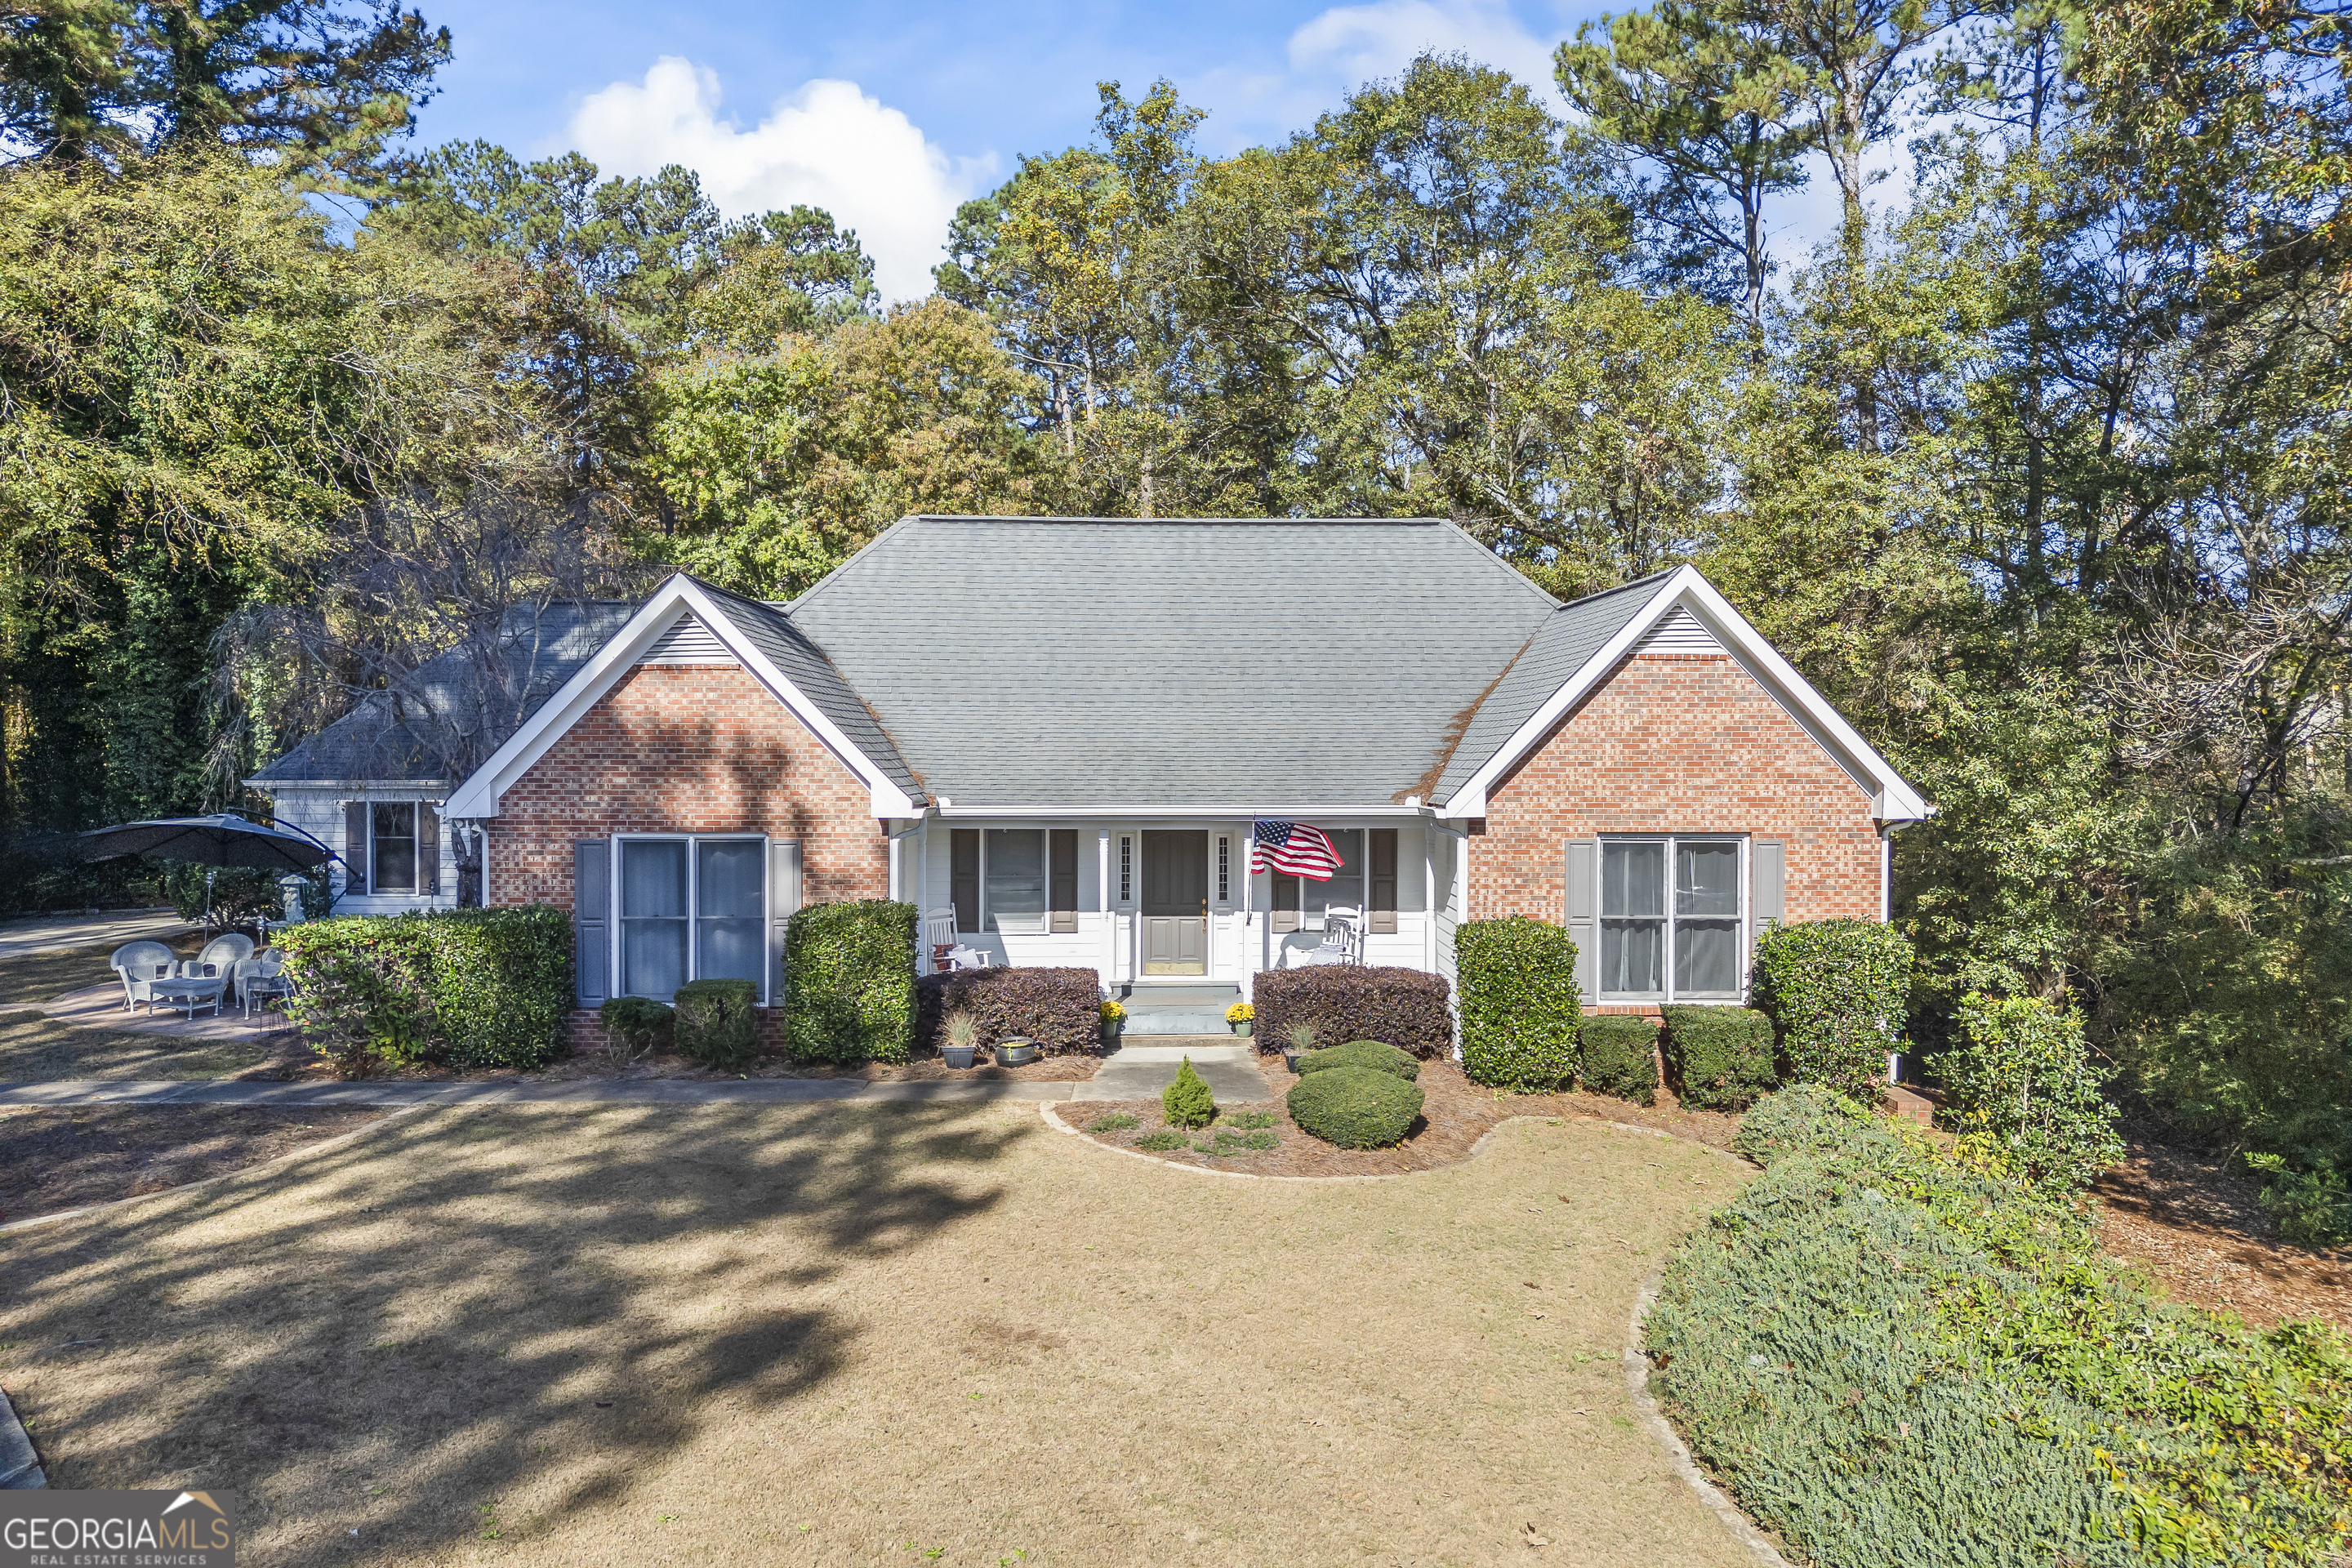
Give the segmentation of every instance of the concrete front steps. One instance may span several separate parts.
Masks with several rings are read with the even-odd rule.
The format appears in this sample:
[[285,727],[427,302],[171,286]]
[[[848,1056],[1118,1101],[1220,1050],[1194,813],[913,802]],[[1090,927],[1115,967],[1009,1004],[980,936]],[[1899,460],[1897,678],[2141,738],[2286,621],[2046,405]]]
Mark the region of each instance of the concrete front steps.
[[1123,1033],[1128,1037],[1167,1035],[1195,1037],[1223,1036],[1229,1044],[1236,1039],[1225,1019],[1225,1010],[1241,1000],[1239,987],[1230,984],[1160,983],[1129,982],[1115,988],[1115,994],[1128,1012]]

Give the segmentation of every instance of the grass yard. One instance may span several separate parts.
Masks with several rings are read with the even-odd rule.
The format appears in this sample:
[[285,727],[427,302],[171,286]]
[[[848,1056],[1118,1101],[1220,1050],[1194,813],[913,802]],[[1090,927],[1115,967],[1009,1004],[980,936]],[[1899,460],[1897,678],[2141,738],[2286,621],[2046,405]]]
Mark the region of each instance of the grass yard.
[[1741,1564],[1747,1558],[1633,1420],[1617,1358],[1636,1287],[1683,1231],[1741,1184],[1742,1172],[1706,1148],[1579,1121],[1511,1123],[1476,1161],[1393,1181],[1307,1183],[1221,1180],[1119,1155],[1046,1128],[1032,1106],[511,1108],[420,1112],[347,1146],[120,1213],[0,1238],[0,1370],[59,1487],[219,1486],[240,1495],[256,1563],[1486,1563]]

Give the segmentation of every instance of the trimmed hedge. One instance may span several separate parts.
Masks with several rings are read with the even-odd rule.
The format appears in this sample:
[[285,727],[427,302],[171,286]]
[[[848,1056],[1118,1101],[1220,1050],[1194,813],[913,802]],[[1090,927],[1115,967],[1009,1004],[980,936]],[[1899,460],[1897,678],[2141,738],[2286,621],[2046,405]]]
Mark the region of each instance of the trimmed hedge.
[[1478,1083],[1530,1092],[1545,1092],[1563,1087],[1577,1074],[1581,995],[1575,975],[1576,946],[1561,927],[1523,916],[1463,923],[1454,939],[1459,982],[1465,1074]]
[[1823,1568],[1906,1568],[1915,1563],[2244,1564],[2321,1568],[2352,1546],[2352,1342],[2314,1321],[2254,1331],[2235,1318],[2167,1302],[2099,1251],[2094,1215],[1973,1167],[1967,1158],[1810,1086],[1760,1100],[1747,1122],[1771,1121],[1774,1134],[1753,1148],[1769,1168],[1674,1255],[1644,1330],[1654,1389],[1701,1462],[1727,1484],[1745,1511]]
[[1339,1148],[1391,1147],[1406,1137],[1423,1105],[1423,1090],[1394,1074],[1362,1067],[1339,1067],[1303,1077],[1287,1093],[1286,1103],[1294,1122],[1305,1131]]
[[1451,1052],[1454,1042],[1448,984],[1443,977],[1411,969],[1386,966],[1320,965],[1303,969],[1269,971],[1257,974],[1253,984],[1256,1045],[1262,1052],[1279,1052],[1288,1042],[1290,1026],[1302,1024],[1313,1029],[1318,1042],[1381,1039],[1423,1058]]
[[877,900],[812,905],[795,912],[788,922],[785,948],[784,1046],[794,1060],[857,1066],[872,1060],[903,1064],[912,1055],[916,1019],[915,992],[918,914],[914,904]]
[[626,1052],[638,1053],[671,1047],[675,1041],[676,1014],[671,1006],[647,998],[621,996],[605,1000],[599,1011],[600,1020],[608,1036],[618,1040]]
[[1782,1082],[1821,1083],[1856,1099],[1874,1100],[1888,1055],[1901,1048],[1913,954],[1907,942],[1892,927],[1874,921],[1845,918],[1768,927],[1757,939],[1751,994],[1755,1006],[1773,1017]]
[[1380,1041],[1360,1040],[1327,1049],[1309,1052],[1298,1059],[1297,1068],[1299,1075],[1341,1068],[1363,1068],[1388,1073],[1408,1081],[1416,1080],[1422,1063],[1411,1055]]
[[1663,1048],[1672,1083],[1682,1104],[1696,1109],[1743,1110],[1775,1086],[1775,1037],[1770,1017],[1754,1009],[1673,1005],[1664,1008]]
[[1645,1106],[1654,1104],[1658,1076],[1654,1052],[1658,1035],[1657,1026],[1645,1016],[1607,1015],[1583,1018],[1580,1030],[1581,1051],[1580,1081],[1583,1089]]
[[679,987],[674,997],[674,1035],[678,1052],[691,1059],[715,1066],[734,1066],[750,1059],[758,1050],[756,1015],[757,985],[750,980],[712,978],[692,981]]
[[1998,998],[1972,992],[1964,998],[1958,1013],[1961,1043],[1937,1058],[1938,1076],[1950,1099],[1944,1119],[1960,1133],[1963,1147],[1997,1161],[2009,1172],[2053,1196],[2071,1195],[2123,1159],[2124,1146],[2114,1127],[2119,1112],[2100,1095],[2100,1077],[2090,1062],[2079,1015],[2031,997]]
[[970,1014],[979,1029],[978,1043],[985,1047],[1013,1036],[1032,1039],[1045,1055],[1082,1054],[1097,1049],[1104,1035],[1098,973],[1087,967],[994,967],[982,970],[955,971],[922,976],[916,982],[919,1004],[918,1038],[925,1051],[937,1051],[943,1043],[945,1016],[957,1010]]
[[393,917],[349,917],[286,927],[278,936],[295,990],[288,1009],[314,1046],[347,1072],[364,1072],[372,1061],[445,1060],[456,1066],[537,1068],[569,1050],[566,1024],[572,1004],[572,926],[568,912],[545,904],[520,907],[420,912]]

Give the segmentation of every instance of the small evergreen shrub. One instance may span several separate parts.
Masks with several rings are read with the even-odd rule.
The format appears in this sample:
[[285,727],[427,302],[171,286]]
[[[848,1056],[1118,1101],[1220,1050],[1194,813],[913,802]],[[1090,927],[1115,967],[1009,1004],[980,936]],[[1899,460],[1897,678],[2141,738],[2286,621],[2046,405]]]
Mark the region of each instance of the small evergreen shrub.
[[570,915],[549,905],[530,905],[308,921],[280,931],[278,940],[296,988],[288,1010],[316,1047],[352,1070],[366,1070],[362,1058],[397,1063],[419,1059],[445,1060],[460,1067],[541,1068],[568,1049],[567,1022],[573,1005]]
[[1391,1147],[1407,1136],[1423,1108],[1424,1096],[1419,1086],[1392,1074],[1361,1067],[1338,1067],[1303,1077],[1289,1089],[1286,1102],[1293,1121],[1304,1131],[1339,1148]]
[[1101,1001],[1098,973],[1091,968],[999,966],[977,971],[952,971],[922,976],[917,981],[919,1040],[925,1051],[936,1051],[944,1041],[944,1018],[957,1010],[969,1014],[978,1026],[980,1045],[990,1046],[1013,1037],[1029,1039],[1045,1055],[1084,1054],[1096,1050],[1103,1037],[1105,1022],[1118,1004]]
[[667,1047],[674,1043],[675,1012],[670,1006],[646,998],[624,996],[610,998],[600,1007],[600,1022],[623,1056],[632,1056]]
[[758,1052],[755,983],[740,979],[705,979],[688,983],[677,991],[674,1002],[676,1044],[681,1055],[707,1065],[727,1067],[744,1063]]
[[1171,1127],[1196,1128],[1207,1126],[1215,1116],[1215,1105],[1210,1089],[1186,1056],[1182,1060],[1174,1080],[1162,1091],[1163,1117]]
[[1674,1005],[1664,1008],[1663,1049],[1676,1096],[1684,1105],[1697,1109],[1742,1110],[1774,1086],[1775,1039],[1771,1021],[1766,1015],[1750,1009],[1710,1006]]
[[1381,1041],[1360,1040],[1327,1049],[1309,1052],[1299,1058],[1296,1068],[1300,1075],[1343,1067],[1360,1067],[1392,1074],[1408,1081],[1416,1080],[1422,1065],[1418,1059]]
[[1112,1113],[1096,1119],[1086,1126],[1087,1132],[1097,1134],[1112,1131],[1130,1130],[1139,1125],[1139,1118],[1128,1113]]
[[1253,982],[1255,1035],[1263,1050],[1274,1051],[1289,1040],[1293,1026],[1312,1027],[1318,1039],[1335,1041],[1372,1038],[1388,1041],[1422,1058],[1452,1051],[1453,1024],[1447,1005],[1450,989],[1444,977],[1398,966],[1319,965],[1303,969],[1260,973]]
[[1658,1078],[1655,1058],[1658,1026],[1645,1016],[1604,1015],[1583,1018],[1580,1030],[1580,1085],[1585,1089],[1646,1106],[1654,1104]]
[[1947,1114],[1967,1148],[1997,1160],[2022,1180],[2054,1195],[2079,1192],[2123,1157],[2123,1145],[2114,1128],[2118,1113],[2100,1094],[2098,1077],[2090,1064],[2078,1016],[2032,997],[1995,998],[1973,992],[1963,1000],[1958,1016],[1960,1042],[1937,1059],[1937,1072],[1951,1101]]
[[858,1066],[871,1060],[903,1064],[912,1054],[916,1025],[917,910],[912,904],[874,900],[812,905],[794,913],[788,923],[785,953],[784,1039],[787,1050],[798,1061]]
[[1465,922],[1457,931],[1455,942],[1465,1075],[1480,1084],[1542,1093],[1565,1087],[1576,1076],[1582,998],[1575,976],[1576,946],[1560,927],[1522,916]]
[[1152,1152],[1170,1152],[1191,1147],[1190,1141],[1184,1132],[1167,1126],[1137,1138],[1134,1144],[1137,1149]]
[[1866,1123],[1870,1114],[1860,1103],[1818,1085],[1798,1085],[1765,1096],[1744,1114],[1732,1142],[1735,1152],[1768,1167],[1789,1152],[1825,1146],[1847,1136],[1857,1123]]
[[1821,1083],[1855,1099],[1874,1101],[1888,1054],[1900,1050],[1913,957],[1908,942],[1892,927],[1876,921],[1848,918],[1768,927],[1758,938],[1751,994],[1755,1005],[1774,1019],[1781,1081]]

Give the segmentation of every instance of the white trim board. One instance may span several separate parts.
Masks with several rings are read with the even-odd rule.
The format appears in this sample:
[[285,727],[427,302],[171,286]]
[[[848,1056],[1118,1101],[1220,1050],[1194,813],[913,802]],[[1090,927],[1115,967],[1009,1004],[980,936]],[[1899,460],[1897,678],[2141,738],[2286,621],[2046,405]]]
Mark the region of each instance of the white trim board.
[[753,647],[692,579],[680,573],[670,577],[604,645],[449,797],[444,816],[477,819],[499,816],[502,794],[541,760],[686,614],[695,615],[735,659],[776,697],[819,742],[868,786],[873,816],[901,818],[920,816],[922,810],[757,647]]
[[1571,676],[1439,808],[1440,815],[1455,820],[1486,816],[1488,791],[1539,745],[1566,716],[1616,672],[1629,654],[1679,609],[1695,618],[1872,797],[1872,816],[1883,822],[1922,821],[1933,809],[1692,565],[1679,567],[1651,600]]

